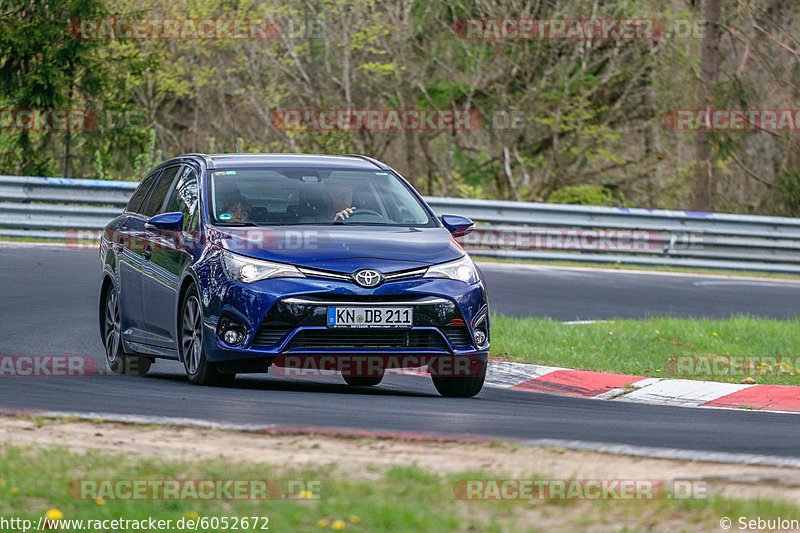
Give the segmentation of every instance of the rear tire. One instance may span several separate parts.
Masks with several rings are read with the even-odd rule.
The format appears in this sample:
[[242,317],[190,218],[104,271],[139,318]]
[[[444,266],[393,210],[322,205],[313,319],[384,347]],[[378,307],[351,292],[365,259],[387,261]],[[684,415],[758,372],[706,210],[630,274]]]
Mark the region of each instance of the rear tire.
[[202,309],[197,290],[195,285],[191,285],[186,291],[181,305],[180,332],[180,338],[179,349],[189,381],[196,385],[211,386],[232,384],[235,379],[235,374],[223,374],[218,371],[215,365],[207,360],[203,345],[203,326]]
[[149,370],[153,361],[151,357],[127,354],[124,350],[122,339],[120,314],[117,295],[114,287],[110,284],[106,292],[103,325],[103,341],[106,352],[106,358],[110,371],[116,374],[124,374],[144,376]]
[[464,377],[438,376],[432,374],[432,380],[435,387],[440,394],[445,397],[462,398],[472,397],[478,394],[481,390],[485,381],[486,369],[486,363],[483,363],[482,368],[479,375]]

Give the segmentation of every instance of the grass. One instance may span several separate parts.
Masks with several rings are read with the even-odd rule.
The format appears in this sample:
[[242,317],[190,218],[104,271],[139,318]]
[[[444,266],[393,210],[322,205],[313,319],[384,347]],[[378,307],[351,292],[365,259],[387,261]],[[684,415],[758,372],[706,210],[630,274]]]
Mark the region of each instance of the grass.
[[72,238],[72,242],[65,242],[66,239],[59,239],[40,237],[16,236],[4,236],[0,237],[0,243],[35,243],[46,244],[63,245],[65,244],[74,248],[82,247],[83,249],[87,249],[95,247],[99,247],[100,241],[91,241],[83,238],[79,244],[74,242],[75,237],[73,234]]
[[[222,460],[185,462],[117,455],[94,451],[80,454],[57,448],[24,448],[6,445],[0,447],[0,516],[26,518],[37,524],[40,517],[47,516],[78,520],[144,519],[149,517],[173,521],[206,517],[268,517],[269,531],[438,531],[530,531],[554,528],[560,530],[581,530],[592,524],[623,525],[629,530],[647,530],[667,520],[682,530],[712,529],[722,516],[800,517],[800,508],[781,501],[729,499],[716,494],[708,498],[683,500],[667,497],[651,500],[572,501],[555,500],[532,501],[466,501],[455,498],[454,486],[459,480],[498,479],[479,472],[465,472],[454,475],[439,475],[414,466],[395,468],[366,477],[336,475],[331,468],[281,469],[259,464],[243,464]],[[150,479],[179,479],[212,480],[245,479],[319,480],[321,489],[319,499],[260,501],[154,501],[86,500],[74,498],[68,489],[69,482],[80,479],[109,480]],[[528,479],[542,479],[533,473]]]
[[[656,318],[569,325],[547,318],[517,318],[495,315],[492,324],[492,357],[498,359],[650,377],[677,377],[738,383],[749,376],[760,384],[800,385],[800,359],[767,369],[765,365],[731,375],[724,373],[728,368],[710,374],[700,372],[696,375],[677,373],[675,365],[667,365],[668,358],[691,355],[750,356],[775,356],[779,365],[782,356],[800,356],[800,320],[783,321],[734,316],[728,320]],[[691,369],[700,370],[694,364]]]
[[23,415],[23,417],[33,423],[34,426],[38,428],[50,425],[60,424],[64,424],[76,421],[79,419],[72,417],[42,417],[34,415]]

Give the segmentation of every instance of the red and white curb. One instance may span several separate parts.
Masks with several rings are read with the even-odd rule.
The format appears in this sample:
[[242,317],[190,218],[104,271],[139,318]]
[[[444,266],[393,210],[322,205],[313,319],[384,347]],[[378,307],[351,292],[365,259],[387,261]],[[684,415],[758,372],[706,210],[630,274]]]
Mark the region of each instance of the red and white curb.
[[510,362],[490,361],[486,379],[486,386],[587,398],[669,405],[697,407],[738,408],[783,412],[800,413],[800,387],[775,385],[755,385],[712,382],[695,380],[643,377]]

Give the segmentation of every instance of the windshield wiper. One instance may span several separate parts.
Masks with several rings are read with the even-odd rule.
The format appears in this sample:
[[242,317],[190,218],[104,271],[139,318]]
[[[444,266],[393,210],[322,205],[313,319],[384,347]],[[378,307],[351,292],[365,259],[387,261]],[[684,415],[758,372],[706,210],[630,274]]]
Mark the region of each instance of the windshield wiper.
[[274,222],[276,223],[269,223],[257,224],[261,227],[282,226],[313,226],[311,225],[326,226],[331,225],[331,222],[298,222],[284,223],[280,223]]
[[231,222],[227,223],[216,223],[217,226],[228,227],[255,227],[258,225],[257,224],[250,222]]

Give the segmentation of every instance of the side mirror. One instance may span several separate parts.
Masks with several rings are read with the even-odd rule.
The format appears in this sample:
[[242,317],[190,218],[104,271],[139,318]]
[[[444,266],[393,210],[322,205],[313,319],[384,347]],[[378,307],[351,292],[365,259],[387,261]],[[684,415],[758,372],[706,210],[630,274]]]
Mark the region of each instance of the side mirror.
[[440,216],[443,225],[449,230],[454,237],[460,237],[465,235],[474,229],[474,222],[468,218],[457,215],[445,215]]
[[145,224],[145,229],[156,231],[160,230],[165,231],[179,231],[183,229],[183,212],[171,212],[156,215],[149,219]]

